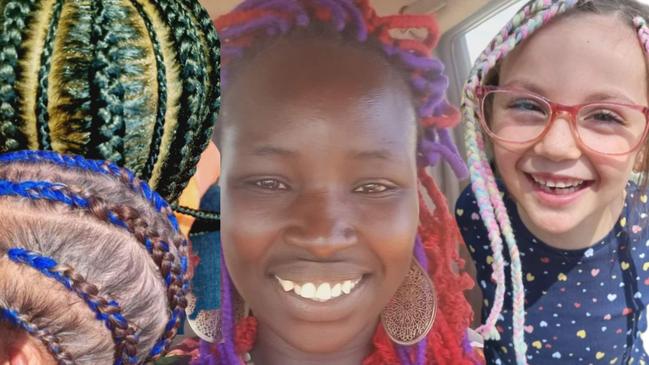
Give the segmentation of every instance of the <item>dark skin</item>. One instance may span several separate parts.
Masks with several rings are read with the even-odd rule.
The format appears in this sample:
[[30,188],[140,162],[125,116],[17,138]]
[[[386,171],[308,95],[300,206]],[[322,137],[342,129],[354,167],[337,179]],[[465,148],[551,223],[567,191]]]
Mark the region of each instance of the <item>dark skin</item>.
[[[416,117],[410,92],[402,77],[379,53],[330,41],[293,39],[279,41],[240,68],[224,93],[220,150],[222,154],[222,213],[221,232],[226,263],[237,290],[250,306],[259,323],[257,339],[252,354],[255,365],[323,364],[328,363],[358,365],[372,350],[371,342],[382,311],[403,280],[413,259],[412,251],[418,223],[416,144]],[[354,282],[356,286],[347,293],[323,301],[303,297],[293,290],[285,291],[278,278],[306,287],[309,282],[316,285]]]

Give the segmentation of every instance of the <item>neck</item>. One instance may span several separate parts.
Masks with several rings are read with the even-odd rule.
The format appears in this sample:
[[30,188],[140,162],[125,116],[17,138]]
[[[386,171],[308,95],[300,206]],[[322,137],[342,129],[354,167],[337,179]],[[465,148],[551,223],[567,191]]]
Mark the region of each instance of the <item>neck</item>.
[[255,346],[251,353],[253,361],[255,365],[305,365],[326,364],[349,365],[357,365],[362,364],[364,359],[369,355],[372,350],[372,337],[374,333],[374,326],[369,326],[345,346],[339,350],[331,352],[312,352],[301,350],[288,343],[274,331],[261,323],[259,324]]
[[563,250],[575,250],[584,249],[592,246],[603,239],[613,228],[617,223],[624,206],[626,195],[625,191],[616,202],[602,211],[594,212],[574,228],[566,232],[555,234],[551,232],[546,232],[536,227],[519,205],[518,210],[521,220],[531,233],[546,244],[552,247]]

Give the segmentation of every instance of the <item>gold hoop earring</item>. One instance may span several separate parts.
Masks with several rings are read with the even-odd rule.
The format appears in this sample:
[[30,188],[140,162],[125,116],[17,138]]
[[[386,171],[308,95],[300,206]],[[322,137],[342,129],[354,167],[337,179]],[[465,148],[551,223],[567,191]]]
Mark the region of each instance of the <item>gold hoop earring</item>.
[[413,259],[409,272],[399,288],[383,311],[381,317],[382,324],[389,338],[396,344],[407,346],[415,344],[425,338],[432,329],[437,310],[437,297],[434,284],[426,272],[417,261]]

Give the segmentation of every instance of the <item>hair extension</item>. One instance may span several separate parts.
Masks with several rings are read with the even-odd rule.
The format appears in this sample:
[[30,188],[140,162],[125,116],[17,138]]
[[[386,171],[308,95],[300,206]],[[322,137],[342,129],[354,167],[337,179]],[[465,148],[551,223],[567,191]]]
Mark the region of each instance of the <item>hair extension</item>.
[[202,152],[207,146],[219,107],[220,67],[219,41],[209,16],[197,0],[169,1],[127,1],[105,0],[69,2],[33,0],[27,1],[9,0],[0,3],[0,69],[0,153],[28,149],[52,150],[61,153],[70,153],[111,161],[132,170],[170,201],[176,200],[193,174]]
[[[486,339],[499,340],[499,335],[495,326],[503,307],[505,288],[505,282],[503,250],[503,236],[509,252],[513,294],[513,339],[517,364],[526,364],[526,346],[523,329],[525,321],[524,292],[520,256],[509,218],[497,185],[485,151],[485,142],[479,126],[479,107],[476,94],[477,88],[483,84],[488,73],[517,46],[536,31],[563,14],[574,9],[594,2],[590,0],[535,0],[527,3],[494,38],[478,58],[465,85],[461,107],[463,119],[465,123],[465,141],[468,163],[472,184],[472,189],[478,203],[480,216],[487,230],[494,259],[492,266],[496,289],[491,311],[484,323],[478,330]],[[647,49],[649,31],[642,17],[635,16],[633,20],[644,48]]]
[[[189,288],[187,251],[187,242],[178,231],[178,226],[168,204],[156,193],[132,173],[113,164],[105,162],[86,160],[80,157],[63,156],[52,152],[23,151],[0,155],[0,161],[10,168],[12,164],[22,164],[22,168],[26,171],[48,165],[62,171],[72,171],[78,174],[91,174],[111,178],[116,186],[140,197],[159,218],[161,223],[152,224],[150,216],[144,215],[141,210],[117,201],[113,202],[93,193],[90,187],[78,187],[76,181],[72,180],[76,187],[68,186],[65,182],[38,181],[24,180],[23,174],[16,176],[24,181],[17,182],[4,178],[0,181],[0,196],[12,196],[26,198],[31,201],[45,201],[83,210],[100,222],[106,222],[129,234],[147,250],[155,263],[167,289],[167,301],[169,305],[169,318],[162,334],[152,346],[148,356],[141,356],[141,362],[146,358],[155,358],[165,351],[174,337],[182,319],[186,305],[185,295]],[[52,260],[27,252],[18,255],[16,250],[10,250],[19,261],[39,269],[43,273],[58,280],[84,298],[91,309],[96,311],[99,319],[107,321],[107,327],[116,333],[115,337],[123,343],[132,363],[138,363],[135,355],[136,331],[126,325],[125,319],[119,313],[119,307],[115,301],[97,297],[98,289],[94,286],[86,283],[84,279],[65,265],[58,265]],[[160,231],[162,221],[167,226],[171,234]],[[115,351],[121,351],[119,345]]]
[[[220,32],[222,43],[222,82],[227,86],[241,66],[241,58],[251,58],[273,38],[286,35],[293,31],[321,24],[329,27],[355,43],[368,43],[397,67],[405,71],[406,81],[414,93],[419,124],[423,129],[417,157],[420,164],[419,178],[426,190],[420,194],[421,220],[414,255],[431,276],[440,296],[438,314],[431,333],[416,346],[405,348],[393,345],[380,325],[373,338],[374,352],[364,360],[363,365],[395,364],[474,363],[473,355],[464,352],[463,344],[470,315],[470,309],[463,296],[463,291],[471,286],[471,279],[465,275],[458,275],[453,272],[464,265],[457,252],[457,246],[461,239],[451,217],[444,199],[424,167],[434,165],[443,157],[460,177],[466,174],[466,168],[446,129],[457,122],[457,112],[444,100],[444,92],[448,85],[441,62],[430,57],[438,37],[438,28],[430,16],[377,16],[366,0],[273,0],[269,1],[247,0],[237,6],[233,12],[217,19],[215,23]],[[200,364],[237,364],[239,356],[252,349],[255,326],[245,319],[235,325],[231,297],[232,285],[224,265],[222,271],[222,318],[223,342],[217,345],[202,344]],[[422,27],[429,33],[424,41],[393,38],[391,31]],[[435,204],[434,214],[428,211],[423,194],[429,195]],[[241,332],[245,333],[246,345],[239,344]]]

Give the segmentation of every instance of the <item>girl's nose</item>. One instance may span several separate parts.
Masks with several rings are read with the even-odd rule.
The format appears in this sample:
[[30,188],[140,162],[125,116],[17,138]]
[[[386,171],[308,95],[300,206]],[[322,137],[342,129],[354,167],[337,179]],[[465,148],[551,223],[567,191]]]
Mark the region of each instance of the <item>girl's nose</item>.
[[537,154],[554,161],[571,160],[578,159],[582,153],[571,125],[570,116],[562,113],[553,120],[548,130],[541,140],[534,145],[534,152]]
[[289,244],[299,246],[309,251],[315,256],[325,258],[330,256],[357,243],[358,239],[356,228],[352,222],[353,216],[352,208],[349,202],[345,202],[336,192],[319,192],[305,195],[298,197],[292,207],[293,223],[286,227],[284,234],[284,240]]

